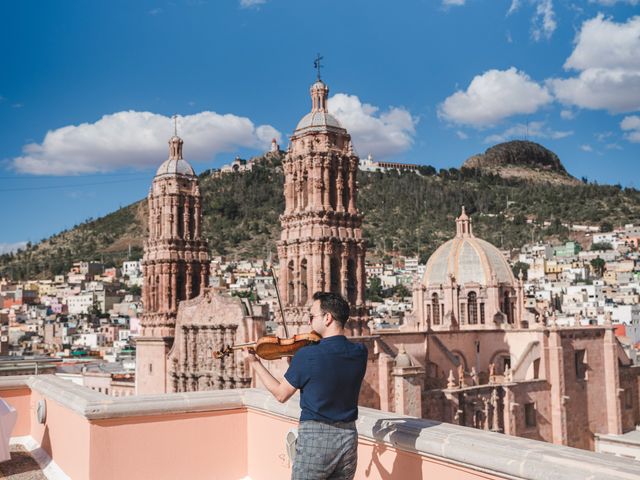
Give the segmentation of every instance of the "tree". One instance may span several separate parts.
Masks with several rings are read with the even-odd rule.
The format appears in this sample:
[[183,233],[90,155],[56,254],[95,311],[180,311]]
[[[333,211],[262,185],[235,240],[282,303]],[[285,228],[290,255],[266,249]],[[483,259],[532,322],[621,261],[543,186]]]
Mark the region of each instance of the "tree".
[[592,268],[596,274],[601,278],[606,268],[606,264],[605,260],[604,260],[598,256],[597,258],[593,259],[590,263]]
[[407,297],[411,296],[411,293],[408,288],[404,285],[403,284],[399,284],[393,288],[393,295],[396,297]]
[[366,290],[366,298],[373,302],[378,302],[382,301],[382,286],[380,278],[376,276],[370,277],[370,286]]
[[515,277],[518,278],[520,272],[522,272],[524,281],[528,278],[528,270],[530,267],[530,265],[526,263],[518,261],[512,266],[512,270]]
[[612,250],[613,248],[612,244],[607,242],[597,242],[599,243],[594,243],[590,246],[592,251],[605,250]]
[[613,224],[607,221],[603,221],[600,225],[600,232],[604,232],[604,233],[613,231]]

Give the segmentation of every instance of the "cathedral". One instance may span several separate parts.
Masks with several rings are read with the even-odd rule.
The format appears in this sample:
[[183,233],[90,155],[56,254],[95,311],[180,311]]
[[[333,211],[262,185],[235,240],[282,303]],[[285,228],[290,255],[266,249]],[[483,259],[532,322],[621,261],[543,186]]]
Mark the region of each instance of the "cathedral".
[[[340,292],[349,302],[352,316],[346,328],[353,341],[366,344],[369,352],[368,366],[360,397],[362,406],[593,450],[596,434],[624,434],[640,422],[640,367],[634,366],[617,340],[610,319],[605,325],[560,327],[553,317],[538,317],[525,309],[522,275],[514,276],[505,258],[496,247],[474,235],[472,221],[463,208],[455,223],[455,236],[440,246],[428,260],[424,277],[414,282],[412,312],[398,329],[369,330],[365,302],[365,244],[362,234],[363,216],[357,207],[357,175],[359,161],[348,132],[327,110],[329,87],[319,78],[311,87],[311,111],[298,122],[283,163],[285,209],[281,217],[281,235],[278,243],[279,281],[284,318],[290,334],[308,331],[308,312],[314,291]],[[208,286],[209,252],[201,231],[203,209],[197,176],[182,154],[183,141],[176,134],[169,140],[169,158],[159,168],[150,189],[148,234],[143,257],[144,272],[142,334],[137,341],[136,388],[137,394],[209,390],[258,386],[237,353],[220,359],[211,354],[226,345],[254,341],[265,334],[266,315],[250,304]],[[287,366],[284,361],[265,362],[274,375],[282,375]]]

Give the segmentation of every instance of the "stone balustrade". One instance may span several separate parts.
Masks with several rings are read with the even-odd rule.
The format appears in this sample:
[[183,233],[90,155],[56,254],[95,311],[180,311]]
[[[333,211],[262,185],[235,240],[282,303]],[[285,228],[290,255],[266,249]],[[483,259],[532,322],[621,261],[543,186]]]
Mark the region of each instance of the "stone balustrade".
[[[289,479],[290,467],[284,441],[287,431],[296,425],[299,412],[297,396],[285,404],[278,403],[267,392],[257,389],[246,389],[121,397],[110,397],[53,376],[43,375],[30,377],[0,377],[0,396],[16,408],[19,417],[11,440],[34,450],[34,455],[50,478],[96,479],[145,478],[174,478]],[[361,407],[357,424],[359,433],[359,461],[356,479],[502,479],[506,478],[543,479],[640,479],[640,462],[495,433],[408,417]],[[38,421],[37,410],[47,414],[42,424]]]

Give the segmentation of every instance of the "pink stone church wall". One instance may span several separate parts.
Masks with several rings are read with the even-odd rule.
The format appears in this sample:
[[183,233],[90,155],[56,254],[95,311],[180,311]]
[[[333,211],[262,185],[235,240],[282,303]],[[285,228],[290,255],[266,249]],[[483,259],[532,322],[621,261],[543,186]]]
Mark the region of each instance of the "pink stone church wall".
[[[565,382],[565,395],[569,397],[566,405],[567,421],[567,444],[573,447],[594,450],[593,433],[604,433],[608,431],[607,421],[606,384],[604,370],[602,331],[588,332],[581,330],[575,333],[563,332],[562,340]],[[586,350],[587,380],[577,380],[575,366],[575,350]],[[573,336],[580,336],[580,338],[570,338]]]
[[[624,433],[634,429],[636,424],[640,423],[640,366],[634,367],[620,367],[621,375],[620,387],[623,391],[621,398],[622,428]],[[627,405],[625,396],[627,391],[631,391],[631,404],[630,409]]]
[[[514,434],[521,437],[537,440],[553,442],[551,423],[552,419],[551,414],[550,387],[547,381],[543,380],[536,380],[524,383],[520,383],[513,389],[514,397],[514,403],[518,404],[514,417],[516,422]],[[525,405],[528,403],[533,403],[536,410],[536,423],[535,427],[527,427],[525,415]]]

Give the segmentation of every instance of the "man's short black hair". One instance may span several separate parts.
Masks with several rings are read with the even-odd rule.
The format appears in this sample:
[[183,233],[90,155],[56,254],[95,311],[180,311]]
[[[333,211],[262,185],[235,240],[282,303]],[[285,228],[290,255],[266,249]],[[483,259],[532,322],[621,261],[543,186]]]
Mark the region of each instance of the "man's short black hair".
[[340,323],[343,329],[350,315],[350,307],[347,301],[341,295],[334,293],[317,291],[313,296],[313,301],[320,301],[320,307],[323,314],[330,313],[335,320]]

